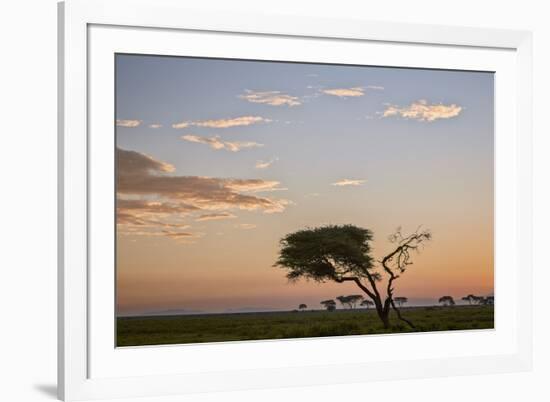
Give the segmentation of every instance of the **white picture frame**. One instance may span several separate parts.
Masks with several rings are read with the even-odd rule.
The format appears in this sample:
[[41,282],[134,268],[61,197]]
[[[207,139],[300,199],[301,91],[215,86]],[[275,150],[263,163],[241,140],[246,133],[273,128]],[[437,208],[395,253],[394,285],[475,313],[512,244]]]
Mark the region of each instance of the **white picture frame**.
[[[493,373],[530,370],[532,357],[531,332],[531,53],[532,41],[530,32],[343,20],[327,20],[292,16],[213,13],[177,0],[70,0],[59,4],[59,297],[58,390],[60,398],[66,400],[153,396],[184,393],[323,384],[480,373]],[[306,40],[312,48],[333,47],[324,61],[368,63],[368,59],[347,58],[348,50],[358,46],[369,46],[381,64],[412,67],[490,69],[502,77],[495,90],[496,186],[496,251],[509,254],[496,255],[497,292],[508,296],[496,310],[496,329],[490,333],[457,331],[453,333],[226,343],[196,347],[154,347],[116,352],[112,338],[111,315],[105,315],[115,306],[107,296],[102,304],[94,293],[111,293],[113,276],[107,265],[103,276],[93,267],[97,260],[109,259],[109,238],[100,230],[111,206],[107,203],[101,207],[101,190],[94,186],[94,176],[113,174],[108,162],[101,169],[95,161],[109,159],[109,137],[98,142],[95,130],[103,129],[113,101],[110,83],[109,56],[119,51],[167,54],[187,54],[182,43],[201,43],[202,50],[195,49],[192,54],[257,58],[271,57],[256,43],[268,43],[272,58],[278,60],[318,60],[314,53],[296,55]],[[375,358],[357,354],[342,358],[336,349],[361,350],[370,346],[378,350],[391,343],[401,345],[400,354]],[[194,370],[170,356],[183,356],[194,365]],[[200,35],[216,38],[209,45]],[[452,353],[444,351],[449,341],[453,343]],[[107,248],[89,246],[101,243],[102,237]],[[234,46],[221,46],[224,37]],[[321,346],[325,352],[320,358],[316,352]]]

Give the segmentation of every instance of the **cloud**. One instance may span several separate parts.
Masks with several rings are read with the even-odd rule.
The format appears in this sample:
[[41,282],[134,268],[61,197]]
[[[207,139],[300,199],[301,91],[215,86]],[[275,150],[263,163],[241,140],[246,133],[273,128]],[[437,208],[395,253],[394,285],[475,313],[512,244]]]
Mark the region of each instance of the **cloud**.
[[[181,232],[176,230],[172,230],[166,229],[156,230],[159,228],[151,226],[140,230],[138,227],[134,227],[130,226],[124,228],[120,228],[120,223],[118,229],[118,234],[128,236],[136,236],[159,237],[163,237],[163,236],[175,238],[176,237],[200,237],[204,234],[201,234],[189,232]],[[178,229],[185,229],[191,226],[184,226]]]
[[192,238],[197,238],[202,236],[202,234],[186,232],[180,232],[167,230],[163,230],[162,233],[164,235],[175,239],[179,239],[183,238],[187,239]]
[[179,129],[186,128],[193,124],[191,123],[193,122],[184,121],[183,122],[177,123],[172,124],[172,128]]
[[149,127],[153,129],[156,129],[164,127],[161,125],[163,124],[150,124]]
[[119,198],[148,199],[155,199],[167,208],[171,206],[178,206],[188,212],[199,210],[210,211],[220,211],[232,209],[254,211],[262,211],[266,213],[282,212],[291,202],[287,200],[261,197],[253,193],[276,188],[280,185],[278,181],[267,181],[259,179],[240,179],[170,175],[165,173],[174,171],[167,168],[168,164],[154,159],[147,155],[134,151],[119,149],[117,151],[117,191]]
[[149,216],[162,217],[173,215],[177,215],[180,217],[188,215],[193,212],[201,210],[198,207],[180,202],[153,201],[140,199],[131,199],[117,198],[117,210],[119,215],[135,218],[141,218]]
[[153,214],[157,216],[170,215],[176,214],[185,215],[200,209],[195,206],[180,202],[172,202],[154,201],[139,199],[129,199],[119,198],[117,201],[117,208],[118,210],[128,214],[134,214],[134,211],[140,215],[147,214]]
[[126,177],[124,176],[141,175],[151,173],[161,173],[172,172],[176,169],[174,166],[168,163],[158,161],[147,155],[146,154],[128,150],[119,149],[117,151],[117,167],[119,176]]
[[386,105],[386,109],[382,113],[382,117],[387,117],[398,116],[409,119],[414,119],[420,121],[432,122],[438,119],[446,119],[455,117],[459,115],[463,108],[455,104],[445,105],[441,103],[439,104],[430,104],[425,100],[420,100],[410,104],[410,105],[402,107],[390,104]]
[[254,224],[242,223],[240,224],[234,225],[235,228],[248,230],[249,229],[253,229],[257,227],[258,226]]
[[344,179],[340,180],[331,184],[331,185],[336,186],[342,186],[340,187],[347,186],[359,186],[366,182],[366,180],[365,180]]
[[127,236],[141,236],[154,237],[163,236],[163,233],[158,231],[135,230],[134,228],[122,229],[118,228],[116,232],[120,235]]
[[204,234],[184,231],[192,226],[185,224],[169,223],[152,219],[144,219],[134,215],[128,215],[117,210],[117,235],[130,236],[159,237],[180,238],[195,238],[200,237]]
[[253,192],[269,192],[282,191],[286,191],[289,189],[287,188],[281,187],[278,187],[274,188],[270,188],[260,189]]
[[177,231],[171,230],[149,231],[129,231],[121,232],[119,229],[119,234],[127,236],[135,236],[158,237],[165,237],[170,238],[176,241],[180,244],[195,244],[196,240],[204,236],[204,233],[197,233]]
[[185,221],[192,218],[197,222],[237,218],[230,210],[243,210],[270,213],[282,212],[291,204],[289,200],[258,196],[254,193],[281,189],[278,181],[267,181],[259,179],[239,179],[173,175],[174,167],[168,163],[157,160],[143,153],[117,148],[117,234],[131,236],[165,237],[173,239],[181,243],[192,243],[204,234],[190,231],[191,226]]
[[183,203],[162,202],[138,199],[131,199],[117,198],[117,229],[118,233],[123,235],[144,236],[165,236],[164,230],[184,230],[192,227],[181,220],[199,208]]
[[248,126],[253,124],[262,123],[268,123],[273,120],[268,119],[258,116],[242,116],[234,118],[226,119],[208,120],[196,121],[183,121],[172,125],[173,128],[178,129],[186,128],[192,126],[200,127],[217,128],[227,128],[239,126]]
[[232,214],[228,212],[222,212],[218,213],[213,213],[203,214],[194,220],[198,222],[202,221],[221,220],[229,219],[233,219],[237,217],[237,216]]
[[205,144],[216,150],[224,149],[233,152],[237,152],[243,149],[250,148],[261,147],[264,145],[262,144],[250,141],[248,142],[237,142],[221,141],[219,136],[211,137],[205,137],[194,135],[186,135],[181,137],[183,139],[190,142]]
[[268,161],[266,161],[258,160],[255,165],[255,168],[258,169],[265,169],[271,166],[274,162],[278,160],[278,158],[275,158]]
[[360,97],[365,95],[365,89],[362,87],[354,87],[350,88],[346,88],[328,89],[324,89],[320,91],[325,94],[343,98],[352,97]]
[[320,92],[324,94],[330,95],[343,98],[354,97],[360,97],[365,95],[365,90],[375,90],[380,91],[384,90],[384,86],[372,85],[362,86],[347,88],[320,89]]
[[230,179],[227,184],[227,187],[233,190],[241,192],[257,192],[279,190],[285,190],[282,188],[278,187],[280,183],[277,181],[268,181],[260,179]]
[[134,128],[140,126],[141,122],[141,120],[132,120],[118,119],[116,120],[116,124],[119,128],[120,127]]
[[259,91],[245,90],[245,94],[239,96],[240,99],[243,99],[249,102],[254,103],[266,104],[274,106],[289,106],[289,107],[301,105],[301,102],[298,97],[293,96],[283,93],[279,91],[267,91],[261,92]]
[[258,123],[267,122],[271,122],[271,120],[256,116],[244,116],[231,119],[208,120],[204,121],[196,122],[193,125],[201,127],[222,128],[226,128],[238,126],[247,126]]
[[[117,210],[117,225],[123,226],[122,232],[134,232],[137,228],[144,229],[155,229],[164,228],[183,229],[187,229],[191,227],[190,225],[183,223],[172,223],[150,218],[143,217],[137,212],[128,213]],[[145,214],[150,216],[149,214]]]

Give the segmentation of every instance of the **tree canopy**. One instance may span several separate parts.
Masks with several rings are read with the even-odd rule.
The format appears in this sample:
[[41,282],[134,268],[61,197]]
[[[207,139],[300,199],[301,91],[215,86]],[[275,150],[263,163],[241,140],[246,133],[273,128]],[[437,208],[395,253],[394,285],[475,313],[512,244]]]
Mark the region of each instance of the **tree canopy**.
[[468,301],[469,305],[470,304],[491,305],[494,304],[494,296],[486,296],[488,297],[482,296],[478,296],[471,294],[468,295],[462,298],[463,301]]
[[317,228],[301,230],[287,235],[281,239],[281,249],[279,257],[275,265],[287,269],[287,278],[292,281],[301,278],[309,279],[320,282],[331,280],[339,281],[347,275],[362,278],[366,277],[369,270],[373,269],[373,260],[369,253],[371,249],[369,243],[372,239],[372,231],[351,225],[338,226],[330,225]]
[[331,300],[325,300],[320,302],[320,304],[324,306],[328,311],[332,311],[336,309],[336,303],[334,300],[330,299]]
[[336,298],[342,305],[346,305],[347,306],[351,309],[351,308],[355,308],[356,304],[362,300],[363,300],[363,296],[361,295],[350,295],[346,296],[339,296]]
[[393,300],[400,306],[408,302],[408,298],[406,297],[394,297]]
[[455,304],[455,302],[452,296],[451,296],[445,295],[447,296],[443,296],[437,301],[442,304],[446,306],[454,306]]
[[462,298],[463,301],[467,301],[469,304],[476,303],[478,302],[479,298],[479,297],[472,294],[470,294]]
[[359,304],[362,306],[366,306],[368,308],[372,306],[374,306],[374,302],[370,300],[366,299],[364,300]]
[[492,296],[482,297],[484,296],[480,297],[478,303],[482,305],[494,305],[494,296]]

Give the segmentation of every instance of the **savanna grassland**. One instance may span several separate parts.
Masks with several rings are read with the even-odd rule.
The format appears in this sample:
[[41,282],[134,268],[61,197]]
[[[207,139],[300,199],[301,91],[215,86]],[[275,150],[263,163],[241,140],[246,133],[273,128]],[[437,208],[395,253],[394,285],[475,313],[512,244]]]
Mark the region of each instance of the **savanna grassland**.
[[[415,332],[406,323],[399,321],[395,315],[391,315],[391,328],[384,329],[374,310],[356,309],[354,310],[283,312],[270,312],[173,316],[121,317],[117,318],[117,346],[131,346],[173,344],[254,340],[297,338]],[[414,323],[417,332],[481,329],[494,329],[494,306],[464,306],[444,307],[434,306],[432,307],[416,307],[402,308],[402,314]]]

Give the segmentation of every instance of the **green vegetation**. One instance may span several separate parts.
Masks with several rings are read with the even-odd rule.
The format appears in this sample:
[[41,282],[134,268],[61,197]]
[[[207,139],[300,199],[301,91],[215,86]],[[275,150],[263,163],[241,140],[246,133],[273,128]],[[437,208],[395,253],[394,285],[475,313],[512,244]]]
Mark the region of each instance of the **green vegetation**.
[[392,316],[392,325],[385,329],[375,310],[358,309],[350,310],[252,313],[149,317],[130,317],[117,319],[117,346],[130,346],[213,342],[333,336],[417,332],[477,329],[490,329],[494,327],[493,315],[495,309],[489,305],[474,305],[470,306],[438,307],[440,306],[402,308],[402,312],[415,323],[416,331]]

